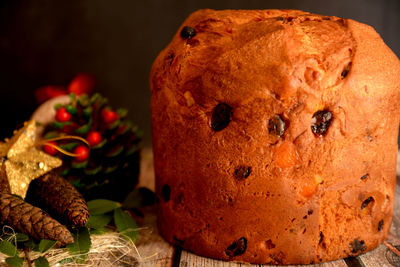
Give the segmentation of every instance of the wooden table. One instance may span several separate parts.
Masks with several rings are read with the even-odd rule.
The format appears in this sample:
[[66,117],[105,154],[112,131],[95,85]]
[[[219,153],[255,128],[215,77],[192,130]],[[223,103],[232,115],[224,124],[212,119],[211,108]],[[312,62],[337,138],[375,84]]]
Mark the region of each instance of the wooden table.
[[[180,247],[173,247],[157,234],[156,222],[155,207],[150,207],[144,210],[145,214],[143,224],[144,229],[140,232],[137,244],[137,248],[141,258],[139,266],[148,267],[179,267],[200,267],[204,266],[223,267],[237,267],[242,266],[251,267],[272,266],[270,265],[255,265],[222,261],[201,257],[181,249]],[[335,261],[312,265],[307,265],[307,267],[313,267],[317,266],[328,267],[389,267],[396,266],[400,267],[400,258],[392,252],[383,244],[377,248],[363,255]],[[395,204],[393,221],[390,234],[388,241],[392,244],[400,248],[400,156],[399,154],[397,168],[397,179]],[[145,186],[153,190],[154,188],[154,178],[153,161],[151,149],[144,149],[142,155],[141,174],[139,186]]]

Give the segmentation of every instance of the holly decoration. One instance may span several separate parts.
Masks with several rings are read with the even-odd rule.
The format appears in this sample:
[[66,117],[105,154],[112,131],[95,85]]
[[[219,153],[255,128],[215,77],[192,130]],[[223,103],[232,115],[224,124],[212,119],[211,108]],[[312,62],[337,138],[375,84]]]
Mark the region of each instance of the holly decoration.
[[[83,137],[88,142],[89,146],[75,140],[59,140],[55,142],[56,146],[68,152],[72,157],[56,151],[56,155],[62,159],[63,165],[59,169],[59,173],[77,187],[86,199],[105,198],[121,202],[137,183],[137,177],[139,172],[140,146],[142,134],[137,127],[127,120],[127,111],[123,109],[115,109],[110,106],[106,98],[97,93],[92,95],[82,94],[78,96],[70,93],[70,102],[64,105],[58,104],[54,107],[56,111],[55,121],[45,127],[44,139],[51,139],[68,135]],[[50,155],[54,155],[54,150],[44,145],[43,150]]]

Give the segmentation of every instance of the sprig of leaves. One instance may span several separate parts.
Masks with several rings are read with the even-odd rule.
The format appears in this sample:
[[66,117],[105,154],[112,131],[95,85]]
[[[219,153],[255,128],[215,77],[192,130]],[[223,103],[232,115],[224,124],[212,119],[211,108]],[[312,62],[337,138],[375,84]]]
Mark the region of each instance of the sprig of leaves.
[[[37,243],[30,239],[27,235],[19,233],[13,234],[9,234],[3,233],[2,237],[4,238],[0,243],[0,252],[10,257],[5,258],[8,265],[18,267],[23,266],[23,262],[27,259],[19,256],[18,248],[22,249],[23,248],[27,250],[27,251],[32,250],[39,252],[43,255],[33,261],[36,267],[44,267],[49,266],[47,259],[43,256],[45,253],[56,245],[57,241],[44,239]],[[14,245],[17,244],[17,246]]]
[[101,234],[108,230],[107,229],[106,226],[110,224],[113,219],[116,229],[127,239],[135,243],[137,237],[138,231],[138,227],[134,219],[129,212],[122,209],[122,204],[118,202],[102,199],[96,199],[88,202],[89,211],[91,215],[89,221],[87,225],[90,229],[91,234]]
[[73,255],[73,260],[78,263],[85,263],[86,260],[91,247],[91,240],[89,232],[87,227],[82,227],[77,229],[76,228],[74,232],[73,231],[74,243],[67,245],[67,247],[71,255]]
[[[105,199],[98,199],[87,202],[91,216],[86,227],[71,230],[74,238],[74,243],[67,246],[69,252],[71,257],[61,261],[60,264],[72,262],[81,263],[85,262],[91,247],[91,240],[90,235],[98,234],[102,234],[109,231],[113,224],[116,228],[129,242],[136,242],[139,229],[135,220],[125,208],[133,209],[149,205],[154,204],[155,200],[155,196],[153,192],[145,188],[137,188],[127,197],[126,201],[122,204],[118,202]],[[39,257],[33,260],[34,267],[48,267],[49,263],[44,254],[56,245],[57,241],[51,240],[41,240],[38,242],[21,233],[2,233],[0,241],[0,253],[7,255],[6,262],[9,266],[21,267],[26,259],[23,255],[22,258],[18,249],[31,250],[41,253]]]

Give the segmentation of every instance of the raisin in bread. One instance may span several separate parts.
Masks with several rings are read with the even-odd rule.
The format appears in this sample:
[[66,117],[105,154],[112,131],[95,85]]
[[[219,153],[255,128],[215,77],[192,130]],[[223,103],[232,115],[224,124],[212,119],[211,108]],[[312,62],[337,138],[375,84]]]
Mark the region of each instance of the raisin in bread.
[[371,27],[352,20],[323,16],[292,10],[223,11],[201,10],[189,16],[170,43],[157,57],[151,71],[153,142],[157,193],[160,197],[158,223],[160,233],[167,240],[197,254],[213,258],[255,263],[288,264],[305,264],[326,261],[364,253],[378,246],[387,236],[391,225],[396,171],[397,139],[400,114],[400,62]]

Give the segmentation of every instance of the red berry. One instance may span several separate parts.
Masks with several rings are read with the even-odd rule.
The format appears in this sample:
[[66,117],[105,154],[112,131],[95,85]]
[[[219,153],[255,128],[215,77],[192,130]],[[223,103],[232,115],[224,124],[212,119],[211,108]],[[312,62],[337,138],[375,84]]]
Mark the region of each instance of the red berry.
[[73,93],[76,95],[86,94],[90,95],[93,90],[94,86],[95,88],[96,82],[94,76],[88,73],[78,73],[72,80],[69,85],[68,87],[68,91],[69,93]]
[[79,162],[82,162],[88,159],[89,155],[89,150],[86,146],[82,145],[78,145],[74,150],[74,154],[78,155],[76,157],[75,155],[75,160]]
[[46,143],[43,147],[44,152],[50,155],[54,155],[53,156],[57,154],[57,149],[50,145],[52,145],[56,146],[57,144],[54,142],[50,141]]
[[93,146],[97,145],[102,141],[102,137],[100,133],[96,131],[94,131],[90,132],[87,136],[87,140],[91,146]]
[[35,90],[35,97],[38,104],[42,103],[52,98],[62,95],[66,95],[67,93],[66,89],[62,86],[44,86]]
[[58,109],[56,113],[56,120],[60,122],[65,122],[70,120],[71,118],[71,114],[67,111],[65,107],[62,107]]
[[109,124],[115,121],[119,118],[118,114],[116,112],[109,109],[104,108],[101,112],[101,116],[103,120],[106,124]]

